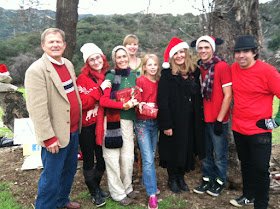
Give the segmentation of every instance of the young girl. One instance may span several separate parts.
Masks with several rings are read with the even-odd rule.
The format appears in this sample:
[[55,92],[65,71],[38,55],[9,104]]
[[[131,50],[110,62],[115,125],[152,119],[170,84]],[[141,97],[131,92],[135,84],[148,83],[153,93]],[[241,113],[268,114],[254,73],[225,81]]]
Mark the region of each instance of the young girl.
[[139,46],[139,40],[136,35],[130,34],[126,36],[123,42],[123,46],[125,46],[128,51],[130,59],[129,64],[129,66],[132,72],[138,77],[140,76],[141,69],[142,65],[141,60],[138,56],[137,58],[136,56]]
[[141,152],[143,169],[143,184],[149,197],[149,201],[148,206],[149,209],[154,209],[158,208],[157,202],[157,198],[156,194],[160,192],[157,189],[157,184],[155,167],[154,160],[158,139],[158,126],[156,118],[150,116],[146,116],[142,114],[142,108],[144,104],[153,107],[157,107],[157,96],[158,82],[160,75],[159,66],[159,62],[157,56],[152,54],[146,54],[143,59],[143,63],[141,72],[141,76],[136,81],[136,85],[140,87],[143,91],[141,94],[142,100],[139,106],[139,111],[137,111],[137,119],[135,122],[136,135],[139,146]]

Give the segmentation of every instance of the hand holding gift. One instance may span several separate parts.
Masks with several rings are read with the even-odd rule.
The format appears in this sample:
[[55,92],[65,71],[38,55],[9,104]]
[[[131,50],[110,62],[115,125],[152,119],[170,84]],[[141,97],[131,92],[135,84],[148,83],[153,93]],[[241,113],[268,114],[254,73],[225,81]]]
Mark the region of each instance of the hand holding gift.
[[141,101],[141,89],[137,86],[135,86],[135,87],[123,89],[118,91],[115,94],[117,102],[118,101],[124,102],[125,103],[129,101],[131,99],[136,99],[138,102]]
[[136,105],[140,103],[135,99],[130,99],[128,102],[124,103],[123,108],[123,110],[127,110],[132,108],[136,106]]
[[145,103],[147,102],[140,102],[138,105],[139,111],[141,115],[142,113],[143,105],[147,104]]
[[143,104],[141,113],[139,110],[140,114],[152,117],[152,118],[156,118],[157,117],[158,109],[159,108],[156,108],[154,103],[145,103],[147,104]]

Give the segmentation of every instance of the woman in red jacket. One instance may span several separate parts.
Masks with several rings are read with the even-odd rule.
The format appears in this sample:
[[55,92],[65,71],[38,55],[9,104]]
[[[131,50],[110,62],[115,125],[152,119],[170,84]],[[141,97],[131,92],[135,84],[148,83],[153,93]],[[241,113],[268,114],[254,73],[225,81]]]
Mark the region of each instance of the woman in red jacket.
[[[82,102],[82,129],[79,140],[83,158],[83,172],[86,184],[92,197],[92,202],[98,207],[102,206],[106,203],[104,198],[109,197],[108,193],[103,191],[100,187],[100,182],[105,169],[105,163],[103,157],[102,149],[104,130],[104,107],[99,106],[99,100],[103,95],[103,91],[107,88],[111,88],[111,83],[109,80],[105,80],[105,73],[108,69],[109,65],[101,49],[93,43],[87,43],[82,46],[80,50],[83,54],[85,65],[81,70],[82,74],[77,79],[77,85],[79,90],[79,94]],[[129,109],[126,103],[111,101],[110,99],[105,106],[117,109]],[[96,165],[94,165],[94,155],[96,159]]]

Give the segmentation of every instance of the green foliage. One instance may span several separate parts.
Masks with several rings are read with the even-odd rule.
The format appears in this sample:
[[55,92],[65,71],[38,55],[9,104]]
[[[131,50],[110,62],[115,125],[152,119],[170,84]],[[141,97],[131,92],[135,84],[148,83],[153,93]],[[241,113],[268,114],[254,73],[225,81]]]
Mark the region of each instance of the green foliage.
[[[92,42],[98,45],[106,56],[112,68],[111,55],[112,49],[117,45],[122,44],[124,37],[128,34],[133,34],[137,35],[140,41],[139,50],[139,56],[148,53],[153,53],[157,55],[162,63],[164,51],[171,38],[175,36],[189,43],[201,35],[201,31],[199,17],[192,14],[188,14],[173,16],[170,14],[149,14],[135,13],[137,14],[115,15],[99,15],[95,16],[85,15],[79,16],[79,21],[77,27],[76,47],[72,61],[75,67],[75,70],[78,76],[84,64],[80,49],[83,44],[88,42]],[[43,52],[40,45],[40,33],[44,28],[54,26],[54,21],[55,13],[50,11],[42,11],[34,9],[13,11],[0,8],[0,21],[1,25],[0,32],[0,63],[6,64],[9,68],[13,61],[12,57],[17,57],[21,54],[31,53],[37,58],[41,57]],[[279,26],[280,20],[280,5],[277,0],[273,0],[264,4],[260,4],[261,18],[263,34],[264,39],[269,40],[269,50],[277,50],[280,46],[280,30]],[[16,33],[13,33],[15,28]]]
[[0,52],[1,50],[0,57],[0,63],[4,63],[5,64],[9,67],[13,62],[13,58],[19,56],[20,54],[24,54],[28,52],[29,52],[35,55],[34,56],[38,57],[38,52],[37,48],[40,47],[40,33],[38,32],[34,32],[26,34],[26,33],[21,34],[15,38],[14,39],[0,40]]
[[139,54],[141,55],[145,53],[152,53],[157,54],[161,60],[162,58],[166,47],[172,37],[176,36],[190,43],[193,39],[189,39],[189,36],[197,37],[199,32],[199,21],[198,17],[191,14],[173,16],[169,14],[162,15],[148,14],[146,15],[138,13],[136,14],[119,15],[105,16],[98,16],[86,17],[79,22],[77,28],[77,38],[76,47],[72,61],[76,69],[76,73],[80,75],[80,70],[84,65],[82,54],[79,50],[84,43],[92,42],[99,46],[107,57],[107,59],[112,66],[111,52],[114,47],[118,45],[122,45],[124,37],[128,34],[135,34],[139,39]]
[[280,47],[280,35],[278,34],[276,35],[274,35],[272,39],[272,41],[271,39],[268,43],[268,48],[272,50],[273,51],[275,51],[279,49]]
[[280,30],[279,26],[280,22],[280,5],[278,0],[273,0],[261,5],[260,4],[260,9],[262,20],[261,18],[262,25],[262,29],[265,37],[269,40],[268,45],[268,49],[275,51],[280,48]]

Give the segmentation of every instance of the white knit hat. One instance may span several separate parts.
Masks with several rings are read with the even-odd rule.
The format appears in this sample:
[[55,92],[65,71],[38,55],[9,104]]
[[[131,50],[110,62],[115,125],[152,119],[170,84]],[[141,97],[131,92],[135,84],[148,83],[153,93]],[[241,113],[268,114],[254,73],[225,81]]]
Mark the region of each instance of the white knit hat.
[[128,57],[128,62],[130,59],[129,54],[126,48],[127,47],[125,47],[121,45],[117,46],[112,50],[112,60],[115,66],[116,66],[116,60],[115,62],[116,53],[119,49],[123,49],[126,53]]
[[80,50],[83,54],[83,58],[85,63],[86,63],[87,59],[92,55],[97,53],[103,55],[103,53],[101,49],[96,45],[93,43],[87,43],[83,45]]

